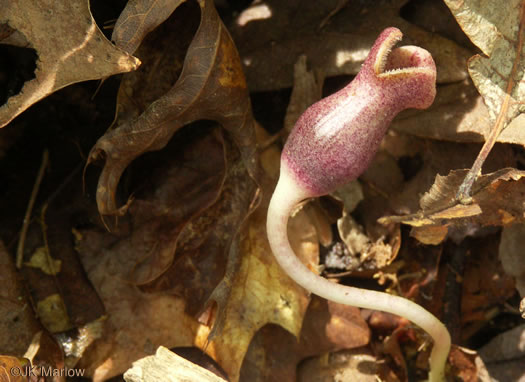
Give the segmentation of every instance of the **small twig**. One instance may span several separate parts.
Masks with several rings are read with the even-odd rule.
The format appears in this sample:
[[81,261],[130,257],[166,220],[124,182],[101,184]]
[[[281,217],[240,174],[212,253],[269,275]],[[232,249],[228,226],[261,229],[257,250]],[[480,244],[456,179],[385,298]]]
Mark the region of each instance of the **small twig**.
[[24,218],[17,249],[16,258],[16,265],[17,269],[21,269],[23,260],[23,254],[26,236],[30,221],[32,211],[44,174],[44,173],[49,161],[49,152],[46,148],[43,153],[40,167],[30,198],[26,211]]
[[328,23],[332,17],[333,17],[344,8],[348,4],[349,0],[339,0],[338,4],[336,4],[336,6],[321,22],[318,27],[318,31],[324,28]]
[[261,142],[258,146],[259,150],[262,152],[264,151],[274,144],[277,140],[283,136],[285,132],[283,128],[280,131],[275,134],[274,134],[263,142]]

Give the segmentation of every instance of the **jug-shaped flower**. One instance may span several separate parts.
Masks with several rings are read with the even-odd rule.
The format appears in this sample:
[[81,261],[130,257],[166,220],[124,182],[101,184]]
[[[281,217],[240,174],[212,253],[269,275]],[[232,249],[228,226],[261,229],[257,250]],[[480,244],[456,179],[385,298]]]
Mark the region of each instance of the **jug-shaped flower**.
[[374,44],[358,75],[346,87],[310,106],[298,120],[287,141],[283,151],[281,165],[286,167],[299,183],[309,191],[311,196],[325,195],[339,186],[358,177],[368,166],[375,154],[385,133],[393,118],[401,111],[408,108],[424,109],[430,106],[435,98],[436,68],[430,53],[422,48],[414,46],[404,46],[392,50],[393,46],[402,39],[402,33],[396,28],[391,27],[383,31]]

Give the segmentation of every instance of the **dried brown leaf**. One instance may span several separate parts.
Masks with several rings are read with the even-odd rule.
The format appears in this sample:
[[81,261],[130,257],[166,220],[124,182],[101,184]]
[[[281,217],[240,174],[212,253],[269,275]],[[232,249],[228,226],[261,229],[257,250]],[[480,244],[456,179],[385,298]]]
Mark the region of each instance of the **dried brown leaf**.
[[33,104],[57,90],[74,83],[103,78],[119,73],[135,70],[140,64],[139,60],[111,44],[97,26],[90,12],[88,0],[78,0],[59,2],[44,0],[24,0],[13,2],[9,0],[0,0],[0,23],[5,23],[22,34],[38,55],[37,67],[34,79],[27,81],[19,94],[8,99],[7,103],[0,107],[0,127],[4,126]]
[[241,372],[241,380],[247,380],[255,382],[276,381],[295,381],[298,365],[305,359],[341,349],[350,349],[367,345],[370,339],[370,331],[358,308],[338,304],[313,296],[305,316],[300,336],[298,340],[288,332],[274,325],[267,325],[257,332],[252,341],[245,358]]
[[98,232],[91,230],[83,232],[77,246],[86,270],[106,308],[108,316],[105,326],[104,335],[92,344],[81,359],[77,367],[86,368],[86,375],[92,377],[94,381],[103,381],[123,372],[131,366],[131,362],[153,353],[160,344],[169,347],[203,345],[210,328],[199,324],[195,318],[185,313],[186,304],[183,299],[172,294],[144,294],[128,281],[129,273],[128,252],[117,245],[108,246],[108,240],[112,245],[115,240],[106,231]]
[[135,119],[128,120],[113,130],[108,131],[94,146],[89,157],[89,163],[101,156],[105,157],[105,165],[99,180],[97,191],[97,201],[100,213],[106,215],[122,215],[129,205],[118,208],[115,201],[115,191],[121,175],[129,163],[144,152],[158,150],[164,147],[176,131],[185,124],[200,119],[216,120],[231,134],[240,151],[249,173],[254,177],[256,162],[254,157],[255,149],[254,122],[251,112],[250,103],[237,51],[228,33],[217,14],[212,1],[201,0],[201,23],[189,48],[180,77],[173,87],[165,94],[150,104],[144,112]]
[[489,226],[501,226],[524,221],[525,212],[523,204],[514,202],[520,200],[522,194],[525,190],[525,182],[522,178],[525,172],[510,168],[506,168],[480,177],[474,184],[472,196],[473,202],[468,205],[463,205],[456,200],[455,193],[468,170],[453,170],[446,176],[437,175],[434,184],[426,194],[420,200],[420,212],[404,216],[396,216],[384,217],[379,220],[383,223],[399,222],[416,227],[430,227],[429,230],[434,230],[438,227],[454,227],[459,228]]
[[385,27],[396,26],[404,32],[404,43],[422,46],[431,52],[436,62],[438,70],[438,81],[445,83],[463,80],[468,77],[464,65],[471,53],[451,41],[436,34],[430,33],[406,21],[399,15],[399,11],[406,1],[400,0],[377,3],[348,1],[341,9],[339,0],[321,1],[288,1],[266,0],[255,3],[239,14],[231,30],[240,52],[251,91],[265,91],[291,87],[293,78],[293,67],[299,56],[305,54],[313,69],[320,69],[327,77],[346,74],[356,75],[376,37]]

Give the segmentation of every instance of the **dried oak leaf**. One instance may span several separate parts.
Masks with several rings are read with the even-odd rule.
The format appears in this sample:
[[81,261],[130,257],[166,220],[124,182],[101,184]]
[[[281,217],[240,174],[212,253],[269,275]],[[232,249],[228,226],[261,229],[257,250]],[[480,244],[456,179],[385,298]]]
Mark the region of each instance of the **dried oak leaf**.
[[119,73],[135,70],[140,64],[139,60],[111,44],[99,29],[90,12],[88,0],[57,1],[43,0],[22,0],[18,1],[0,0],[0,24],[7,24],[25,37],[31,48],[35,49],[38,55],[37,66],[34,79],[27,81],[19,94],[10,98],[0,109],[0,127],[4,126],[33,104],[57,90],[74,83],[103,78]]
[[[197,146],[193,151],[192,157],[185,155],[180,169],[173,169],[161,173],[164,178],[168,175],[171,180],[159,184],[155,189],[154,195],[164,194],[164,199],[151,197],[146,200],[137,200],[130,209],[130,214],[136,219],[149,215],[148,210],[158,211],[157,218],[145,221],[144,228],[137,226],[133,248],[147,237],[150,243],[144,243],[139,251],[131,250],[138,256],[133,278],[143,291],[152,292],[168,291],[185,297],[188,302],[187,311],[191,314],[196,315],[203,310],[203,305],[208,305],[212,301],[217,303],[218,310],[210,340],[220,330],[224,321],[224,309],[231,291],[231,280],[235,277],[242,253],[239,248],[239,230],[243,227],[245,219],[252,211],[255,185],[239,157],[238,151],[232,143],[224,142],[224,147],[219,147],[220,151],[212,156],[212,147],[204,145]],[[170,183],[178,183],[187,187],[165,187]],[[202,152],[207,152],[207,160],[202,162]],[[198,179],[193,174],[198,169],[202,169]],[[187,217],[180,219],[181,212],[185,212]],[[224,169],[218,169],[219,162]]]
[[217,121],[231,134],[241,153],[245,165],[252,177],[256,173],[254,122],[251,112],[250,103],[238,54],[231,38],[216,12],[212,1],[200,0],[201,14],[201,22],[187,53],[181,75],[173,87],[165,94],[150,104],[140,116],[125,122],[99,139],[89,155],[88,164],[101,156],[105,156],[105,165],[100,177],[97,192],[97,202],[101,215],[123,215],[129,205],[118,208],[115,199],[115,191],[122,173],[131,161],[143,153],[163,148],[178,129],[184,125],[196,120],[205,119]]
[[131,366],[132,362],[154,352],[159,345],[169,347],[203,345],[210,328],[199,324],[195,318],[185,313],[186,303],[182,298],[167,293],[145,294],[127,280],[127,274],[121,270],[128,269],[128,260],[125,252],[117,247],[103,250],[92,245],[104,239],[108,232],[85,232],[79,246],[85,268],[106,307],[108,318],[103,336],[96,341],[88,348],[77,366],[86,369],[86,375],[92,377],[94,382],[103,381],[122,373]]
[[373,2],[346,2],[345,7],[340,7],[340,0],[318,1],[289,1],[267,0],[256,2],[239,14],[230,29],[241,54],[250,91],[264,91],[292,87],[294,65],[300,55],[304,54],[311,63],[312,68],[320,69],[327,77],[346,74],[356,75],[376,37],[387,26],[396,26],[404,32],[403,44],[410,44],[424,47],[432,53],[438,67],[438,82],[445,83],[463,80],[468,77],[464,65],[471,53],[453,42],[437,34],[428,32],[406,21],[399,15],[400,8],[408,1],[404,0]]
[[468,203],[473,182],[479,174],[483,164],[501,132],[512,120],[525,111],[525,59],[523,52],[525,37],[525,3],[520,0],[513,0],[498,4],[489,0],[444,0],[464,31],[486,56],[476,55],[470,58],[468,62],[469,74],[488,108],[489,117],[492,124],[491,131],[474,164],[459,188],[458,199]]
[[468,205],[461,204],[456,198],[455,193],[468,170],[453,170],[446,176],[437,175],[434,184],[426,194],[420,199],[420,212],[403,216],[392,216],[380,218],[382,224],[395,222],[407,224],[420,230],[419,235],[424,236],[420,231],[428,228],[431,232],[438,227],[446,227],[449,233],[452,227],[466,231],[473,230],[483,226],[501,226],[525,221],[525,204],[516,202],[516,200],[522,200],[525,193],[525,172],[510,168],[505,168],[478,178],[474,185],[472,192],[472,203]]

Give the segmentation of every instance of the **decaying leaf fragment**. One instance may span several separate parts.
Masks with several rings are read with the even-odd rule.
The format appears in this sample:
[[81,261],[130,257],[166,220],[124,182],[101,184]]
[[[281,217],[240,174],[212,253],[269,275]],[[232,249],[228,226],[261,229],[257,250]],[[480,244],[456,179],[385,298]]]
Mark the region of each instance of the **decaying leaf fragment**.
[[0,109],[0,129],[33,104],[57,90],[74,83],[103,78],[119,73],[135,70],[140,64],[139,60],[111,44],[99,29],[90,12],[88,0],[55,1],[49,0],[22,0],[18,1],[0,0],[0,24],[7,24],[25,37],[38,56],[35,78],[25,83],[20,93],[10,98]]
[[470,202],[470,192],[474,181],[479,174],[483,164],[502,130],[516,117],[525,111],[525,84],[523,80],[525,73],[525,57],[523,53],[525,38],[525,3],[520,0],[512,0],[501,3],[488,0],[445,0],[461,27],[469,37],[483,52],[487,57],[476,55],[470,58],[468,65],[469,73],[488,108],[490,118],[493,123],[492,130],[472,168],[467,175],[458,192],[458,198],[464,202]]
[[254,123],[244,77],[237,52],[232,40],[217,14],[212,1],[200,0],[201,14],[201,23],[187,53],[181,75],[173,87],[165,94],[150,104],[139,117],[125,122],[113,130],[108,131],[96,144],[91,151],[88,162],[92,162],[101,156],[105,156],[105,165],[100,177],[97,192],[97,201],[100,213],[104,215],[123,215],[128,205],[118,208],[115,201],[115,191],[121,175],[130,162],[143,153],[163,148],[179,128],[195,120],[205,119],[217,121],[228,131],[239,148],[245,165],[253,177],[255,172],[255,146]]
[[525,224],[513,224],[503,228],[499,248],[499,258],[506,273],[515,278],[516,284],[516,288],[522,297],[525,297],[525,262],[523,259],[523,249],[525,246]]
[[[434,185],[420,200],[420,212],[403,216],[392,216],[380,218],[382,224],[394,222],[408,224],[417,229],[416,237],[429,244],[437,244],[446,238],[446,232],[440,232],[436,240],[436,230],[441,231],[445,228],[449,233],[451,229],[458,230],[466,234],[483,226],[502,226],[525,221],[525,203],[520,202],[525,191],[525,172],[510,168],[507,168],[479,177],[472,190],[472,204],[465,205],[456,200],[455,194],[468,170],[453,170],[446,176],[437,175]],[[426,237],[435,239],[432,241],[426,241]]]

